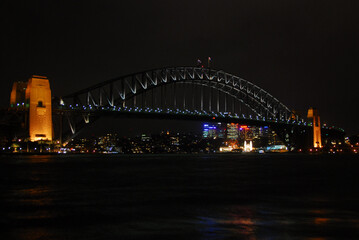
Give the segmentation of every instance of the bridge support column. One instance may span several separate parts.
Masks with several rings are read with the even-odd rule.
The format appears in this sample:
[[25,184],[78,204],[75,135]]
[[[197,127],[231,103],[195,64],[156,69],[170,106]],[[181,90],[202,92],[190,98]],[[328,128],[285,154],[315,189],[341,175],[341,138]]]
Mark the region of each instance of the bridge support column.
[[173,86],[173,91],[174,105],[174,109],[178,108],[176,106],[176,84],[174,81]]
[[191,91],[192,98],[192,102],[191,106],[192,104],[192,109],[190,110],[195,110],[195,99],[196,89],[196,85],[193,84],[194,81],[192,79],[192,87],[191,89],[192,93]]
[[210,85],[210,81],[209,83],[209,88],[210,86],[209,93],[209,112],[213,111],[212,110],[212,89]]
[[186,85],[184,82],[184,88],[183,103],[183,108],[185,111],[186,107]]
[[220,112],[220,99],[219,101],[220,97],[220,90],[218,90],[217,95],[217,112]]
[[201,95],[200,93],[201,97],[200,95],[201,103],[200,102],[201,105],[201,111],[205,110],[203,108],[203,85],[199,87],[201,87]]
[[151,100],[152,108],[153,110],[155,107],[155,101],[154,94],[154,90],[152,87],[151,91],[151,95],[152,101]]
[[307,116],[308,120],[312,122],[313,128],[313,147],[317,148],[321,148],[322,146],[321,135],[321,131],[320,118],[317,109],[313,108],[311,108],[308,110],[308,114]]
[[225,94],[224,103],[224,112],[227,112],[227,94]]
[[46,77],[39,76],[33,75],[29,80],[27,86],[25,95],[27,103],[29,106],[29,132],[30,140],[33,141],[45,140],[52,141],[53,136],[52,113],[51,91],[49,81]]
[[59,140],[61,147],[63,143],[63,114],[61,114],[60,117],[60,125],[59,136]]
[[235,113],[235,105],[236,99],[234,98],[231,99],[233,100],[232,107],[232,113]]

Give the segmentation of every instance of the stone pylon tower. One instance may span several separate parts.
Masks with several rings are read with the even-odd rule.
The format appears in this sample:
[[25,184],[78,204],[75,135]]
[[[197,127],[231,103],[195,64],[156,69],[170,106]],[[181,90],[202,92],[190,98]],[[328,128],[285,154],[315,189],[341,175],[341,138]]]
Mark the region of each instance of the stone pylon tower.
[[311,120],[313,127],[313,146],[316,148],[321,148],[322,146],[321,135],[321,131],[320,118],[317,109],[313,108],[309,108],[307,117],[310,122]]
[[13,83],[13,87],[11,92],[10,101],[10,107],[12,108],[21,107],[25,107],[25,93],[27,86],[27,84],[28,83],[19,81],[20,82],[15,82]]
[[45,140],[52,141],[53,137],[52,114],[51,95],[51,91],[49,81],[46,77],[34,75],[28,80],[25,96],[26,104],[29,108],[29,131],[30,141],[34,141]]

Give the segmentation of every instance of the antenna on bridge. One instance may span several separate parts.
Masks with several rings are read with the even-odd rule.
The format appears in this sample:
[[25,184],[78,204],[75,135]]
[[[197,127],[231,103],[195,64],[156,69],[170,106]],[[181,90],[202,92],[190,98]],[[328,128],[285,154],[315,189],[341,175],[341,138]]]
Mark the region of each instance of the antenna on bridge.
[[211,57],[208,57],[208,68],[212,67],[211,66],[211,61],[212,61]]

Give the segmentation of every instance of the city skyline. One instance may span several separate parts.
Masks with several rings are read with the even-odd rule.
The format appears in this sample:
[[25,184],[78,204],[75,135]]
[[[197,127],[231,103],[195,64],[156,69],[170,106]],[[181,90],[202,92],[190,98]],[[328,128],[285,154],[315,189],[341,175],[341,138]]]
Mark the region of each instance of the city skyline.
[[195,65],[198,58],[205,64],[209,55],[212,59],[212,67],[237,75],[256,84],[269,92],[292,109],[300,111],[304,117],[309,107],[317,107],[323,122],[344,128],[348,135],[358,134],[359,127],[355,120],[359,117],[358,109],[353,108],[357,92],[358,32],[353,23],[358,22],[357,10],[359,5],[353,1],[343,3],[339,1],[311,2],[307,1],[295,2],[280,1],[275,3],[225,1],[220,3],[213,1],[181,2],[149,1],[140,1],[119,3],[110,1],[101,3],[92,2],[67,4],[57,4],[44,2],[20,1],[13,3],[5,3],[2,8],[5,12],[2,23],[5,35],[1,42],[4,86],[1,90],[0,104],[4,109],[8,106],[12,82],[17,81],[26,81],[33,74],[45,75],[49,78],[53,96],[62,96],[112,78],[157,67],[183,65]]

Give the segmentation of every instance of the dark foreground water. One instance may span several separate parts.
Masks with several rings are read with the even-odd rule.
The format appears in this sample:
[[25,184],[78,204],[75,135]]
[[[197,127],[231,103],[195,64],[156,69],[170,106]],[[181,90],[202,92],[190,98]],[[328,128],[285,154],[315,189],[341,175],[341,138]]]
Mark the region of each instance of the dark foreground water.
[[308,239],[315,240],[338,239],[359,239],[359,157],[354,155],[340,156],[278,155],[222,155],[158,155],[106,156],[102,155],[52,156],[0,156],[0,188],[1,192],[0,205],[0,239],[67,239],[247,239]]

